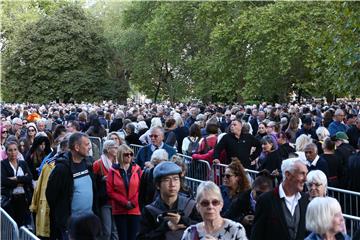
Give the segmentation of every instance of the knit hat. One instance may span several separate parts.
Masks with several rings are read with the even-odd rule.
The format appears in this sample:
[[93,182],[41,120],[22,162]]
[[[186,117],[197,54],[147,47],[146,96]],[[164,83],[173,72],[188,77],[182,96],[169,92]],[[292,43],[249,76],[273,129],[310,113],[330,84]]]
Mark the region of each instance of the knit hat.
[[340,132],[342,131],[338,132],[337,132],[335,136],[336,140],[348,140],[349,139],[346,133],[344,132]]

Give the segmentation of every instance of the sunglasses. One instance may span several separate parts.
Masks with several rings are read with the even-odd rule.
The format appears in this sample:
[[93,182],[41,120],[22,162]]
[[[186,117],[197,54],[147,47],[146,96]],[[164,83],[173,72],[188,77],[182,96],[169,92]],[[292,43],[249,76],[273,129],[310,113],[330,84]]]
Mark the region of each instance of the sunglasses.
[[35,130],[33,129],[28,129],[28,132],[35,132]]
[[226,178],[230,178],[235,175],[229,174],[224,174],[224,176],[222,177]]
[[132,156],[135,155],[131,152],[129,153],[124,153],[123,156],[126,157]]
[[150,138],[156,138],[160,135],[149,135]]
[[2,131],[2,133],[8,133],[8,131]]
[[204,200],[200,202],[200,206],[205,207],[209,207],[210,205],[210,204],[215,207],[220,205],[221,201],[216,199],[215,199],[211,201],[207,200]]

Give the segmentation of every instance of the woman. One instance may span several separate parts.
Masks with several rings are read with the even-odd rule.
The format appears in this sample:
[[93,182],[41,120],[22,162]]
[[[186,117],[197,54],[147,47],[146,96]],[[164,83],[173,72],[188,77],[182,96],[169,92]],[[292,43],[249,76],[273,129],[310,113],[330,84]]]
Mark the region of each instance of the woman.
[[2,160],[6,159],[7,156],[6,155],[5,144],[8,137],[8,131],[4,126],[0,125],[1,137],[0,142],[1,140],[1,147],[0,152],[1,150],[1,156],[0,154],[1,159],[0,160]]
[[290,155],[295,153],[295,149],[291,146],[290,147],[289,140],[289,135],[283,132],[280,132],[277,137],[278,141],[278,144],[279,148],[278,148],[280,156],[282,160],[287,159],[291,156]]
[[117,154],[117,158],[120,164],[115,164],[110,168],[107,179],[107,192],[112,204],[112,213],[115,219],[119,239],[130,240],[135,240],[135,236],[139,229],[140,217],[140,210],[138,201],[140,180],[141,178],[142,172],[139,166],[133,162],[133,150],[124,144],[119,147]]
[[174,131],[176,127],[176,123],[175,119],[171,118],[170,118],[165,121],[165,126],[164,131],[165,129],[164,138],[164,142],[170,146],[175,147],[177,143],[177,140],[176,135],[174,132]]
[[35,124],[34,123],[30,123],[27,125],[26,132],[26,133],[24,137],[19,140],[25,143],[23,151],[21,148],[21,152],[25,158],[26,156],[26,155],[31,147],[35,139],[35,137],[38,131]]
[[282,160],[280,155],[279,150],[275,150],[275,145],[274,140],[271,136],[267,135],[262,138],[261,142],[263,151],[262,152],[259,158],[259,163],[260,165],[259,170],[267,169],[272,175],[278,177],[278,180],[280,180],[280,173]]
[[327,193],[327,178],[325,174],[320,170],[313,170],[308,173],[307,178],[306,184],[308,191],[309,199],[311,200],[317,197],[325,197]]
[[195,123],[190,127],[189,132],[189,136],[183,139],[182,146],[182,153],[190,156],[195,153],[196,153],[199,145],[199,142],[201,138],[201,131],[200,126]]
[[188,128],[184,126],[184,123],[182,119],[180,114],[176,113],[175,115],[174,113],[174,118],[176,122],[176,129],[174,130],[175,136],[176,134],[177,144],[177,152],[185,154],[182,151],[183,140],[189,135],[189,130]]
[[127,144],[129,145],[133,144],[138,145],[142,145],[141,141],[139,140],[139,136],[135,131],[135,127],[133,123],[128,123],[125,127],[126,136],[125,139]]
[[220,213],[223,206],[223,201],[219,187],[214,183],[210,181],[200,183],[197,189],[196,200],[196,207],[202,218],[203,222],[191,226],[186,229],[181,240],[207,239],[205,240],[216,240],[220,239],[235,240],[235,239],[240,240],[247,239],[244,227],[240,224],[228,219],[221,217]]
[[239,193],[247,191],[250,187],[250,183],[247,175],[242,165],[238,159],[237,159],[235,160],[234,160],[226,167],[225,172],[223,176],[223,185],[220,187],[224,205],[222,210],[222,214],[226,212],[230,206],[231,202],[239,195]]
[[262,138],[263,137],[267,135],[266,131],[267,127],[266,123],[262,122],[264,123],[260,123],[258,127],[258,131],[256,135],[255,136],[256,139],[260,141]]
[[325,138],[323,142],[322,147],[324,153],[319,156],[324,159],[325,159],[328,165],[328,173],[329,177],[328,178],[329,182],[329,186],[338,188],[340,184],[340,181],[343,180],[344,174],[345,173],[341,160],[337,154],[335,154],[335,142],[332,141],[330,137],[326,138]]
[[204,154],[215,148],[215,146],[217,142],[217,138],[218,130],[219,128],[217,124],[211,123],[211,120],[210,122],[206,124],[206,131],[208,135],[200,140],[199,147],[197,151],[198,153],[203,154]]
[[313,142],[312,137],[304,134],[301,134],[296,140],[295,144],[295,148],[296,152],[295,152],[301,160],[305,161],[306,163],[306,158],[304,150],[305,150],[305,146]]
[[98,196],[101,215],[102,225],[102,239],[117,239],[117,235],[114,221],[112,216],[111,207],[110,201],[108,200],[108,196],[106,188],[106,180],[110,169],[113,164],[117,163],[117,151],[119,146],[116,141],[112,140],[106,140],[103,145],[103,153],[100,159],[94,162],[93,167],[93,171],[95,176],[98,192]]
[[35,181],[38,179],[39,175],[38,171],[37,171],[41,164],[44,158],[51,152],[50,143],[47,137],[40,135],[36,137],[35,136],[34,142],[27,154],[25,158],[25,160],[27,163],[29,167],[32,174],[33,180]]
[[333,198],[329,197],[318,197],[311,201],[307,207],[306,216],[306,226],[307,230],[311,231],[310,235],[304,240],[308,240],[331,239],[341,240],[346,239],[344,240],[352,239],[342,232],[344,227],[344,219],[342,214],[341,207],[337,200]]
[[318,140],[314,140],[314,143],[317,145],[318,149],[318,155],[319,155],[323,154],[323,150],[322,145],[327,137],[330,137],[330,134],[326,127],[318,127],[316,130],[316,134],[318,138]]
[[116,142],[119,147],[121,145],[124,144],[123,140],[120,136],[118,132],[110,132],[107,136],[107,140],[112,140]]
[[240,193],[238,197],[233,201],[228,209],[223,216],[237,222],[241,223],[245,228],[247,237],[250,238],[251,236],[251,229],[252,229],[255,212],[256,202],[261,194],[267,192],[271,191],[273,188],[273,179],[270,174],[267,170],[263,170],[257,175],[252,185],[252,188],[242,193]]
[[299,118],[296,116],[292,116],[290,119],[288,127],[285,132],[285,133],[289,134],[290,138],[290,143],[294,144],[296,140],[296,134],[299,129]]
[[18,147],[16,142],[11,141],[6,144],[7,159],[1,161],[1,207],[5,209],[14,220],[15,220],[19,227],[26,224],[25,220],[28,215],[29,217],[29,204],[32,198],[32,175],[25,161],[18,161],[17,157],[18,155]]
[[91,118],[89,127],[87,131],[85,132],[90,136],[95,137],[99,137],[101,139],[106,136],[106,132],[105,128],[101,125],[100,121],[97,116],[92,116]]

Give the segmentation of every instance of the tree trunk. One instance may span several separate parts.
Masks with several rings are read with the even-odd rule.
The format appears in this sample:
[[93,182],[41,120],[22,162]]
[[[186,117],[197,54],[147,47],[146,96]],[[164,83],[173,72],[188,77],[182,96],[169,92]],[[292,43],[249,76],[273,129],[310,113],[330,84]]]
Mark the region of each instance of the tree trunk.
[[159,81],[158,84],[155,94],[154,99],[154,103],[157,103],[157,100],[160,90],[161,81]]

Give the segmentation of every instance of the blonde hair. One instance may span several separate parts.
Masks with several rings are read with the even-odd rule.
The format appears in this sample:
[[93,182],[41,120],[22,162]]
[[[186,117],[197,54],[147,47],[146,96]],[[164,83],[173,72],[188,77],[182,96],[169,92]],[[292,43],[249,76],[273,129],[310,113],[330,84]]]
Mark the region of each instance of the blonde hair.
[[119,146],[117,154],[117,160],[120,164],[121,167],[124,163],[124,158],[123,154],[127,152],[129,152],[134,153],[132,149],[127,145],[125,144],[123,144]]

